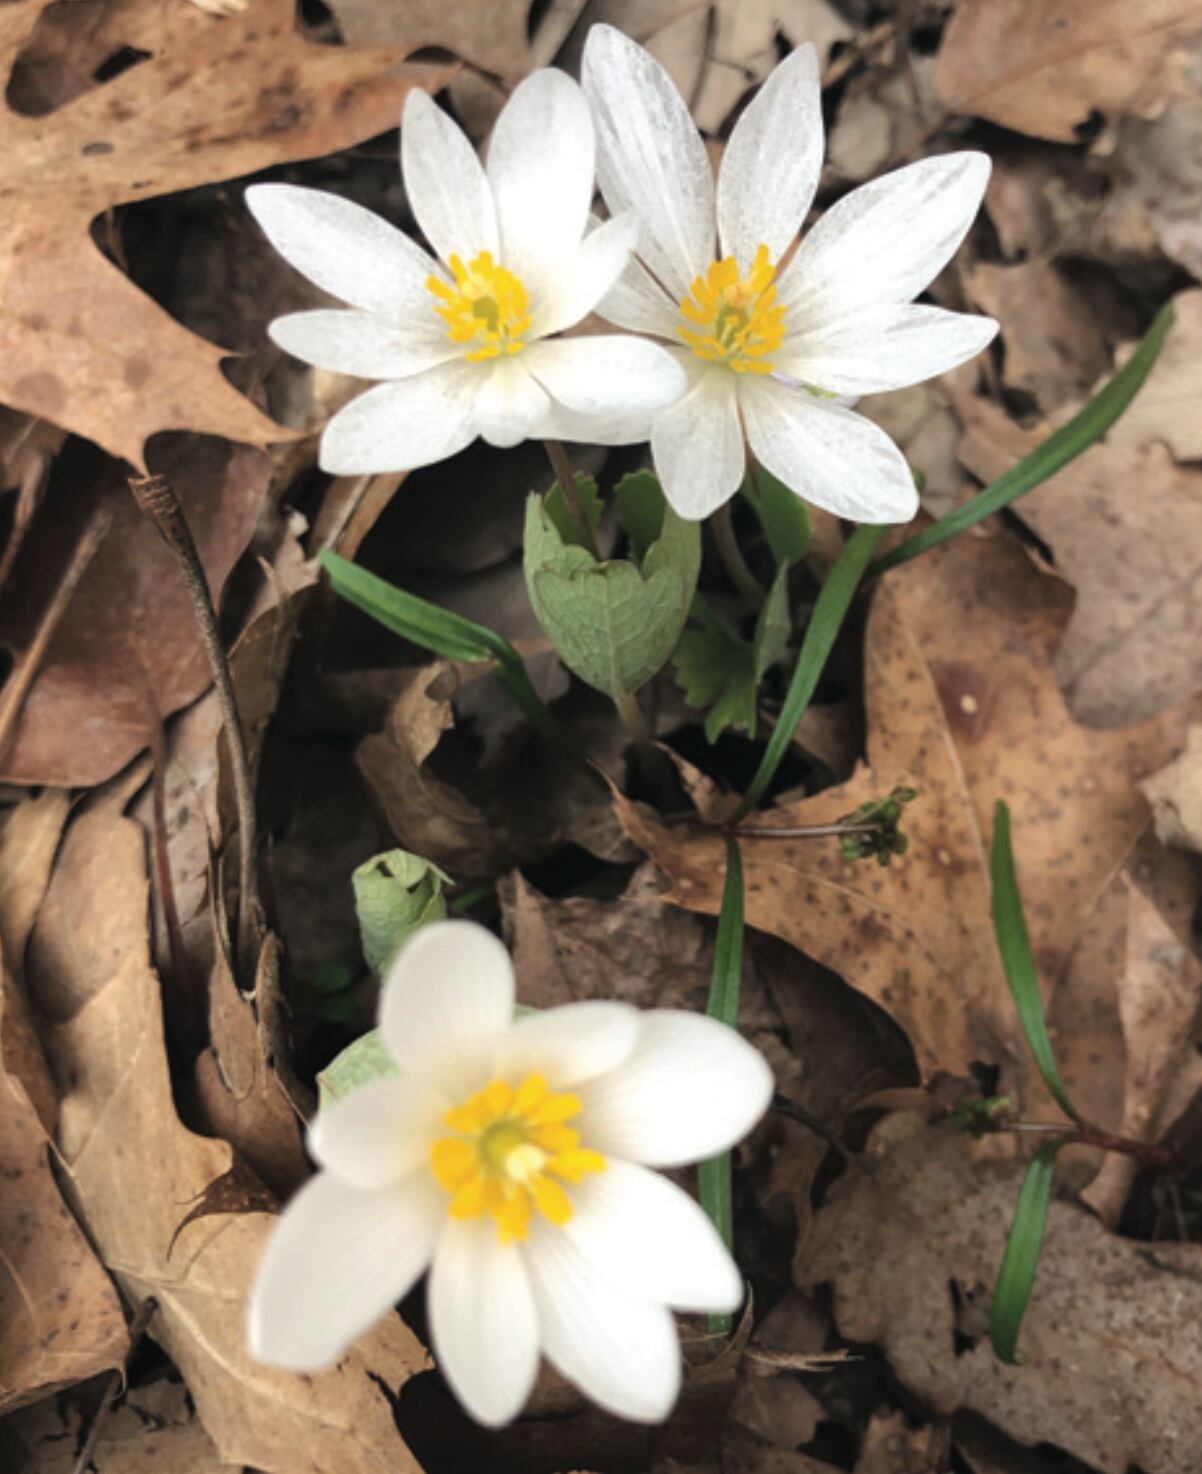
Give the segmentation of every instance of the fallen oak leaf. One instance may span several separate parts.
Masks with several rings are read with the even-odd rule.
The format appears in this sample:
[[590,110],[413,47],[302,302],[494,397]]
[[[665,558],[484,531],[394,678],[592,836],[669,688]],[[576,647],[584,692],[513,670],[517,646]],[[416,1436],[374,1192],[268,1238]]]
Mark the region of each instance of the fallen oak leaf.
[[[93,218],[120,205],[338,151],[394,126],[405,94],[415,85],[437,90],[453,73],[454,67],[404,63],[397,49],[346,49],[315,44],[296,31],[293,0],[259,0],[240,16],[221,20],[192,6],[146,0],[130,10],[129,21],[149,59],[43,118],[0,108],[0,150],[7,164],[0,185],[0,400],[82,435],[144,472],[143,442],[162,429],[189,429],[261,446],[292,438],[232,388],[219,369],[224,351],[181,327],[102,254],[89,235]],[[49,0],[17,0],[0,8],[0,73],[6,78]]]
[[[207,1431],[225,1460],[283,1474],[421,1474],[395,1427],[390,1398],[409,1377],[428,1368],[429,1360],[414,1337],[395,1315],[374,1328],[331,1372],[301,1376],[262,1367],[249,1358],[244,1319],[249,1288],[273,1225],[270,1214],[219,1210],[233,1206],[214,1185],[230,1173],[236,1159],[228,1144],[187,1131],[176,1115],[162,1030],[161,983],[151,968],[144,841],[139,827],[118,812],[126,793],[108,793],[72,822],[30,945],[29,990],[49,1022],[43,1035],[57,1077],[67,1081],[58,1135],[66,1182],[104,1262],[135,1304],[152,1295],[160,1307],[148,1330],[180,1369]],[[181,1221],[203,1202],[211,1209],[180,1228]]]
[[0,1177],[4,1187],[0,1194],[0,1414],[47,1396],[123,1362],[128,1346],[124,1314],[114,1288],[62,1198],[48,1162],[57,1101],[16,975],[69,808],[67,794],[49,789],[38,798],[24,801],[10,812],[0,833]]
[[[974,1059],[1006,1066],[1002,1088],[1020,1092],[1026,1057],[998,960],[990,920],[987,851],[995,800],[1005,796],[1014,814],[1015,850],[1040,975],[1054,987],[1114,872],[1147,824],[1147,809],[1134,784],[1176,747],[1183,722],[1175,713],[1121,732],[1094,732],[1072,721],[1049,668],[1048,655],[1068,615],[1069,595],[1058,582],[1037,572],[1021,549],[1004,538],[963,537],[887,575],[875,594],[864,649],[869,760],[846,785],[775,808],[755,820],[761,830],[832,824],[902,782],[920,791],[904,815],[909,851],[888,867],[843,859],[834,841],[790,838],[743,839],[747,923],[780,937],[838,974],[889,1012],[911,1038],[922,1070],[963,1073]],[[714,834],[667,827],[642,805],[617,800],[627,832],[669,873],[672,902],[716,915],[722,887],[722,840]]]

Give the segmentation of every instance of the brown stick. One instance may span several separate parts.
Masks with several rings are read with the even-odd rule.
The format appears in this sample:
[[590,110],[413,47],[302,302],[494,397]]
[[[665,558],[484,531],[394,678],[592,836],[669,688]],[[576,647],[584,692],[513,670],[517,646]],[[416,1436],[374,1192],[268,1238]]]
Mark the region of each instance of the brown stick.
[[[107,1383],[89,1429],[87,1437],[75,1464],[73,1474],[84,1474],[90,1464],[97,1441],[111,1410],[113,1402],[122,1388],[125,1378],[125,1368],[114,1369]],[[129,1356],[133,1355],[146,1331],[151,1319],[158,1308],[158,1302],[152,1297],[147,1297],[139,1306],[129,1327],[130,1348]]]
[[261,924],[257,874],[257,829],[254,794],[246,744],[226,654],[220,638],[215,607],[201,560],[181,505],[169,481],[161,475],[130,479],[129,487],[138,505],[153,521],[176,560],[190,595],[202,645],[208,660],[223,717],[223,725],[230,753],[239,826],[239,904],[235,958],[239,977],[247,983],[254,976]]
[[65,573],[57,588],[28,649],[9,682],[0,713],[0,757],[6,754],[22,708],[54,635],[86,570],[111,526],[112,518],[108,510],[99,510],[86,526]]

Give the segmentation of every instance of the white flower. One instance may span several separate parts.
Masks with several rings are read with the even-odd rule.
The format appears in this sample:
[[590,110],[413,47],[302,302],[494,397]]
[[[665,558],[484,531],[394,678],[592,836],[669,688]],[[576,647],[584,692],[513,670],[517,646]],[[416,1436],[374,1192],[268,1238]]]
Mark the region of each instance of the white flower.
[[330,421],[321,438],[320,465],[332,473],[353,474],[414,468],[449,457],[480,435],[501,447],[572,428],[555,422],[564,410],[588,418],[627,417],[671,403],[685,388],[680,369],[655,344],[623,336],[553,338],[592,311],[626,266],[639,229],[634,216],[616,217],[585,237],[594,185],[594,129],[579,86],[562,72],[542,69],[519,85],[498,118],[484,169],[464,133],[419,89],[408,93],[402,120],[402,169],[412,211],[439,261],[374,214],[334,194],[284,185],[261,184],[247,190],[247,203],[274,246],[298,271],[349,307],[292,314],[272,322],[270,336],[289,353],[323,368],[385,382],[353,400]]
[[667,498],[678,513],[694,520],[709,514],[736,491],[744,474],[744,435],[759,462],[808,501],[853,520],[876,522],[907,521],[918,508],[913,479],[899,450],[877,426],[834,400],[916,384],[981,352],[998,329],[991,319],[911,303],[950,259],[978,210],[990,168],[987,156],[969,151],[923,160],[854,190],[830,209],[786,261],[818,187],[823,146],[818,63],[812,46],[801,46],[776,68],[739,119],[725,148],[716,189],[704,144],[672,80],[651,55],[612,27],[593,26],[584,51],[583,80],[598,130],[598,182],[613,215],[634,213],[642,223],[638,257],[598,311],[620,326],[669,340],[689,377],[689,393],[654,418],[651,449]]
[[668,1414],[680,1384],[680,1357],[671,1309],[730,1312],[742,1299],[741,1277],[711,1223],[691,1197],[649,1168],[678,1166],[717,1154],[741,1139],[768,1106],[773,1078],[761,1055],[728,1026],[698,1015],[592,1000],[514,1019],[515,983],[508,955],[493,934],[470,922],[449,920],[424,927],[402,951],[381,993],[380,1030],[404,1075],[368,1083],[318,1116],[309,1143],[321,1169],[285,1208],[260,1267],[250,1306],[250,1347],[259,1360],[305,1371],[332,1363],[429,1269],[428,1316],[436,1362],[463,1403],[483,1424],[498,1425],[517,1414],[533,1386],[541,1349],[562,1373],[602,1406],[631,1420],[656,1421]]

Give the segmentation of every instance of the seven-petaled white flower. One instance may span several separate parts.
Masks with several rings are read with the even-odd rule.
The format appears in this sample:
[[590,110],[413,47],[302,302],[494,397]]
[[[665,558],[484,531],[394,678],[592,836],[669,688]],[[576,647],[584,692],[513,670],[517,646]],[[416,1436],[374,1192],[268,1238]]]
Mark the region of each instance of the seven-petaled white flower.
[[616,217],[585,235],[594,187],[594,128],[580,87],[562,72],[542,69],[520,84],[498,117],[484,169],[464,133],[419,89],[408,94],[402,120],[402,169],[412,211],[439,261],[373,213],[330,193],[271,183],[249,188],[246,202],[274,246],[297,270],[350,307],[293,314],[273,321],[270,336],[290,353],[317,366],[384,382],[353,400],[331,420],[321,438],[322,468],[344,474],[410,469],[449,457],[479,436],[504,447],[533,436],[574,438],[577,419],[585,428],[635,416],[634,439],[650,411],[679,397],[685,382],[677,365],[655,344],[626,336],[553,338],[590,313],[626,266],[639,229],[634,216]]
[[609,26],[593,26],[584,51],[583,84],[595,112],[598,183],[613,215],[635,213],[642,225],[637,257],[598,312],[620,326],[671,341],[691,381],[688,394],[654,417],[651,451],[667,498],[680,515],[699,520],[736,492],[745,472],[744,435],[758,461],[803,497],[844,517],[876,523],[908,520],[918,508],[913,478],[899,450],[878,426],[834,400],[913,385],[981,352],[998,330],[992,319],[912,303],[958,248],[979,206],[991,166],[985,154],[964,152],[922,160],[859,188],[831,207],[786,261],[813,199],[821,170],[823,140],[818,63],[812,46],[801,46],[776,68],[737,122],[722,157],[716,191],[706,149],[670,76],[647,51]]
[[562,1373],[606,1409],[633,1420],[655,1421],[667,1415],[679,1388],[680,1356],[671,1309],[733,1311],[743,1295],[740,1275],[710,1221],[687,1194],[650,1168],[675,1167],[716,1154],[739,1141],[769,1105],[773,1078],[762,1056],[733,1030],[704,1016],[600,1000],[570,1004],[514,1020],[515,982],[508,955],[494,935],[468,921],[447,921],[424,927],[402,951],[381,993],[380,1032],[404,1074],[369,1083],[318,1115],[309,1142],[321,1169],[285,1208],[260,1267],[250,1306],[251,1349],[262,1361],[308,1370],[328,1364],[402,1296],[429,1264],[428,1317],[437,1363],[466,1408],[482,1423],[497,1425],[518,1413],[534,1383],[541,1349]]

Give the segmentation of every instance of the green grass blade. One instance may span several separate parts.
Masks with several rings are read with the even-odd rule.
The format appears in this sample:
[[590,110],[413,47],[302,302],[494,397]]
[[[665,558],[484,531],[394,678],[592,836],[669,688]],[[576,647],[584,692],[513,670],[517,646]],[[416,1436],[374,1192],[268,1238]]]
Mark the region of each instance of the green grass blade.
[[817,600],[805,634],[779,720],[767,744],[759,766],[733,820],[738,823],[755,807],[767,789],[788,749],[795,731],[809,703],[870,558],[885,529],[879,526],[865,525],[857,528],[844,547]]
[[1059,428],[1009,471],[961,507],[912,536],[884,556],[871,571],[873,577],[917,557],[999,511],[1043,483],[1101,438],[1125,411],[1145,381],[1160,352],[1175,314],[1171,301],[1160,310],[1136,352],[1116,374],[1068,423]]
[[1027,1042],[1048,1090],[1067,1115],[1075,1121],[1079,1119],[1060,1079],[1047,1029],[1042,1000],[1016,875],[1011,841],[1009,809],[1003,801],[996,804],[991,858],[992,914],[996,939],[1004,970]]
[[[741,980],[744,934],[744,889],[741,857],[737,842],[728,839],[726,849],[726,870],[706,1015],[737,1028]],[[698,1165],[700,1202],[715,1225],[728,1251],[733,1246],[732,1158],[727,1151]],[[729,1313],[709,1316],[709,1331],[714,1334],[729,1335],[733,1321]]]
[[392,632],[446,659],[464,662],[496,661],[498,679],[513,701],[535,726],[551,738],[562,739],[562,733],[552,714],[533,689],[520,656],[507,640],[482,626],[406,592],[328,550],[321,551],[320,562],[337,594]]
[[1019,1193],[994,1291],[990,1323],[990,1338],[995,1354],[1006,1363],[1015,1364],[1018,1335],[1035,1282],[1050,1203],[1055,1158],[1064,1141],[1058,1138],[1042,1147],[1030,1164]]

